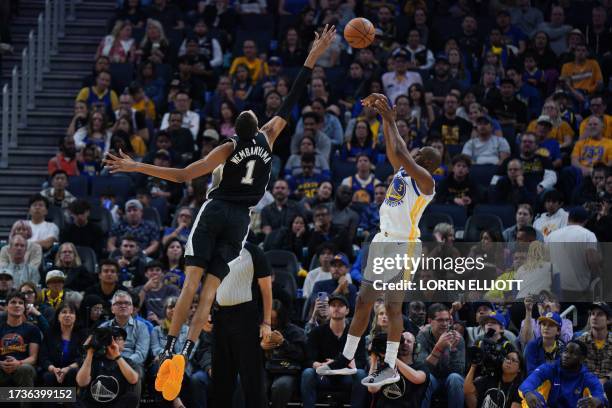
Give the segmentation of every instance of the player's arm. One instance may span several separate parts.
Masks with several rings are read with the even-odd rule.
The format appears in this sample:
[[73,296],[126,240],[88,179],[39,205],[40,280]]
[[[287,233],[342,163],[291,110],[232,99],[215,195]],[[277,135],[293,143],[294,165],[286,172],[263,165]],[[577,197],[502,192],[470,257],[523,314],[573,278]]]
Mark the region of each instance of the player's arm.
[[383,118],[383,132],[386,148],[386,153],[389,160],[396,172],[401,167],[415,180],[420,190],[426,194],[432,194],[434,189],[434,180],[427,170],[417,164],[411,155],[400,135],[395,122],[395,113],[394,109],[390,107],[385,96],[381,94],[373,94],[364,100],[365,105],[371,104]]
[[216,167],[225,162],[234,150],[234,143],[224,143],[213,150],[204,158],[193,163],[186,167],[181,169],[162,167],[137,162],[132,159],[126,154],[120,151],[119,157],[109,153],[104,161],[105,165],[109,168],[111,173],[126,172],[136,172],[178,183],[182,183],[207,174],[211,173]]
[[308,82],[313,68],[320,57],[329,47],[335,38],[336,32],[334,25],[330,27],[326,25],[321,35],[315,32],[315,39],[313,42],[312,47],[287,96],[275,116],[262,126],[261,131],[267,135],[270,146],[271,147],[286,125],[292,110],[300,97]]

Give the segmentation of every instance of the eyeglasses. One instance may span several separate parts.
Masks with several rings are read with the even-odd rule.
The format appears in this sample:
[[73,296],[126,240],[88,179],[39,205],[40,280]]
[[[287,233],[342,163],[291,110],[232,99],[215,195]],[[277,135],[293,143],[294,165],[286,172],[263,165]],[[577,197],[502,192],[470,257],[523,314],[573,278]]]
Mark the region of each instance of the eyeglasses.
[[132,302],[126,301],[118,301],[114,303],[113,302],[113,306],[131,306],[132,304]]
[[26,296],[35,294],[35,291],[25,291],[20,293],[22,293],[22,294]]
[[515,359],[507,356],[506,355],[505,360],[518,364],[521,362],[517,359]]
[[92,307],[91,310],[93,312],[103,312],[104,308],[101,306],[95,306],[97,307]]

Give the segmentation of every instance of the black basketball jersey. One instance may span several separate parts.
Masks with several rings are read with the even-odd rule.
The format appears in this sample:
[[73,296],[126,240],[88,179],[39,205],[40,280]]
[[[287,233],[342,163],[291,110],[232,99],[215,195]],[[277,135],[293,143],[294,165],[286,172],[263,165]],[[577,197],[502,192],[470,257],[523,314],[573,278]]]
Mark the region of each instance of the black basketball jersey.
[[272,154],[267,138],[263,133],[258,132],[252,140],[241,140],[238,136],[234,136],[229,139],[235,146],[234,152],[230,156],[225,163],[217,167],[212,174],[212,185],[207,194],[207,199],[216,199],[240,203],[250,207],[256,205],[264,194],[271,174]]

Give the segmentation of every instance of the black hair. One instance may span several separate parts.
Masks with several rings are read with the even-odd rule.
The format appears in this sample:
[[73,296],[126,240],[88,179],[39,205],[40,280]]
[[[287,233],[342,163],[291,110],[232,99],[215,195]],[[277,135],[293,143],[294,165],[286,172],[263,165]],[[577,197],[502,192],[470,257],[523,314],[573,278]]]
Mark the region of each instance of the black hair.
[[62,310],[66,308],[70,309],[75,315],[75,321],[72,332],[75,333],[77,329],[77,323],[79,323],[78,318],[78,310],[77,306],[73,303],[69,302],[62,302],[55,310],[54,316],[52,320],[50,329],[51,333],[61,334],[61,329],[60,325],[59,316]]
[[457,155],[453,157],[451,163],[453,166],[458,163],[461,162],[465,163],[468,166],[466,167],[470,167],[472,165],[472,161],[470,157],[464,154],[457,154]]
[[562,203],[563,201],[563,196],[560,191],[554,190],[550,190],[545,193],[543,198],[543,202],[551,201],[556,202]]
[[[6,300],[7,304],[14,298],[18,298],[22,300],[24,303],[25,304],[26,303],[26,299],[24,294],[20,292],[20,290],[15,289],[11,291],[6,295]],[[35,287],[37,285],[31,284]],[[24,284],[20,285],[23,286],[23,285]]]
[[239,114],[235,121],[235,129],[237,136],[241,139],[245,140],[249,140],[253,139],[256,135],[258,130],[258,124],[257,120],[252,113],[244,111]]
[[571,344],[576,344],[580,349],[582,356],[586,358],[588,354],[588,349],[585,343],[579,340],[573,339],[575,340],[571,340],[567,343],[566,348]]
[[315,155],[312,153],[304,153],[301,157],[301,163],[310,163],[314,164],[315,162]]
[[434,319],[437,313],[442,312],[448,312],[449,308],[445,305],[441,303],[435,303],[431,305],[430,305],[427,311],[427,317],[431,319]]
[[148,262],[145,266],[145,271],[155,268],[159,268],[163,270],[164,269],[162,264],[161,262],[157,260],[155,260]]
[[272,303],[272,308],[276,313],[276,319],[277,323],[276,328],[281,329],[285,328],[289,323],[289,316],[286,309],[280,300],[274,299]]
[[83,214],[87,211],[91,211],[91,206],[87,200],[79,199],[76,200],[70,204],[69,209],[73,214],[78,215]]
[[128,234],[124,234],[120,239],[120,243],[122,243],[124,241],[130,241],[134,242],[139,246],[140,246],[137,239],[134,235]]
[[62,174],[65,175],[67,178],[68,176],[68,175],[66,171],[62,169],[58,169],[54,171],[51,176],[51,180],[55,178],[57,174],[58,175]]
[[[167,251],[169,247],[172,243],[177,242],[181,245],[184,254],[184,247],[183,243],[176,237],[169,240],[163,247],[159,260],[162,264],[162,268],[165,272],[169,271],[170,267],[169,260],[167,255]],[[180,256],[179,260],[179,264],[178,266],[180,270],[185,270],[184,261],[184,256]]]
[[102,271],[102,267],[106,265],[110,265],[114,267],[117,273],[119,272],[120,268],[118,262],[112,259],[107,259],[104,259],[99,262],[99,272],[101,272]]
[[47,209],[49,209],[49,201],[45,197],[38,193],[31,196],[30,197],[28,203],[28,207],[29,207],[36,202],[42,201]]
[[324,252],[322,251],[328,250],[332,252],[334,255],[337,251],[336,245],[332,242],[330,241],[326,241],[328,242],[324,242],[317,247],[316,250],[316,255],[319,256]]
[[537,233],[536,229],[531,226],[522,226],[517,229],[517,232],[523,232],[528,235],[528,236],[534,240],[538,239],[537,238]]
[[302,115],[302,120],[304,121],[308,118],[313,118],[317,124],[321,123],[322,119],[320,115],[316,113],[311,111],[312,112],[307,112]]

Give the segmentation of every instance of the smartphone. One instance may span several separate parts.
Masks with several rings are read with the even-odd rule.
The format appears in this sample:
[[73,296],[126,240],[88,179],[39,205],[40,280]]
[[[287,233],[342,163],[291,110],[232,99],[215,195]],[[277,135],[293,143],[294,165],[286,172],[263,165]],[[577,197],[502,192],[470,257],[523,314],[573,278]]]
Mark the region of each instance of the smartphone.
[[326,303],[328,300],[328,296],[327,292],[318,292],[317,297],[317,299],[321,302],[322,302]]

